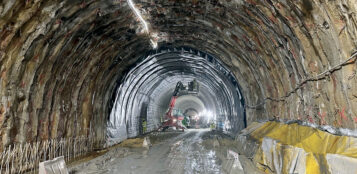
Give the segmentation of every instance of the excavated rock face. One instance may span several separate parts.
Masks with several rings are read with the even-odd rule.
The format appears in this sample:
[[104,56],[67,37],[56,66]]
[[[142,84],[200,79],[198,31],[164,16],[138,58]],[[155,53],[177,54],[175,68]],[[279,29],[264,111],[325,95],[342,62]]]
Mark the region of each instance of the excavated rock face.
[[158,46],[187,46],[210,53],[221,60],[235,75],[241,87],[247,105],[246,112],[248,124],[253,121],[275,118],[282,120],[301,120],[317,124],[327,124],[336,127],[355,129],[357,124],[357,86],[356,65],[353,59],[329,72],[315,78],[316,75],[332,68],[350,58],[357,46],[357,5],[354,0],[239,0],[211,1],[188,0],[171,1],[135,0],[134,3],[148,25],[147,31],[126,1],[121,0],[83,1],[76,0],[54,1],[28,0],[9,0],[0,3],[0,119],[2,144],[7,145],[14,142],[32,141],[51,138],[94,134],[98,138],[105,136],[106,121],[109,113],[108,105],[116,87],[116,82],[139,58],[152,49],[152,42],[158,42]]

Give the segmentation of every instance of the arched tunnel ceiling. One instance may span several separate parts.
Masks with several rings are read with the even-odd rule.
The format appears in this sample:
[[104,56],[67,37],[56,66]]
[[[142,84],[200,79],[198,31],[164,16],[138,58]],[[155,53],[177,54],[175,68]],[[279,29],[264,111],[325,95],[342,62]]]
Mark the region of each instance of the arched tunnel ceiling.
[[[187,111],[188,110],[193,109],[198,112],[203,112],[207,106],[207,108],[212,108],[209,106],[204,104],[202,100],[196,96],[185,95],[187,96],[182,96],[177,99],[175,107],[183,112]],[[215,112],[215,110],[213,107],[212,110],[213,108]]]
[[180,115],[179,112],[184,112],[175,109],[189,109],[190,105],[200,112],[207,111],[211,112],[215,114],[216,122],[228,122],[234,126],[221,127],[220,130],[231,133],[236,133],[245,127],[244,102],[241,96],[240,88],[235,77],[220,61],[208,54],[191,48],[183,47],[178,48],[160,48],[141,60],[125,74],[125,78],[119,82],[116,92],[113,97],[113,103],[109,117],[107,126],[108,144],[113,144],[121,141],[129,137],[134,137],[140,134],[141,128],[144,121],[145,123],[146,131],[152,131],[158,129],[166,114],[177,83],[180,82],[188,88],[188,83],[196,79],[198,87],[198,91],[194,93],[180,90],[177,95],[176,103],[174,109],[173,115]]
[[[10,0],[0,2],[0,120],[2,144],[7,145],[13,142],[21,142],[68,136],[74,136],[94,134],[97,138],[105,136],[105,127],[106,117],[109,113],[108,105],[115,88],[116,81],[123,77],[123,72],[128,71],[138,59],[152,49],[150,40],[158,41],[158,45],[187,46],[210,53],[226,64],[239,80],[247,105],[247,122],[275,118],[283,120],[300,120],[316,124],[355,129],[357,124],[357,98],[356,67],[353,54],[356,49],[357,39],[356,15],[357,5],[354,0],[244,0],[206,1],[192,0],[166,1],[134,0],[135,6],[148,24],[148,32],[144,31],[143,25],[125,0],[82,1],[76,0],[55,1],[32,0]],[[337,66],[346,60],[350,60],[344,66]]]

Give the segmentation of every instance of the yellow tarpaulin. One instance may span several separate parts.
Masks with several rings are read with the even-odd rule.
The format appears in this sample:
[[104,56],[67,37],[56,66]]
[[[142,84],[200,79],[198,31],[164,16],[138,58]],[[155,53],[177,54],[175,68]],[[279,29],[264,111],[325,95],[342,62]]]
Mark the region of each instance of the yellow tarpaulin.
[[[357,158],[357,138],[345,136],[337,136],[311,127],[299,125],[297,123],[291,124],[286,124],[278,122],[267,122],[263,124],[257,123],[253,124],[247,128],[249,133],[248,136],[259,143],[260,147],[257,152],[254,159],[258,167],[269,173],[311,173],[315,174],[322,173],[331,173],[331,168],[340,168],[337,166],[332,166],[336,164],[326,160],[326,155],[336,154],[342,157],[341,159],[351,162]],[[357,167],[352,167],[347,173],[357,173]]]

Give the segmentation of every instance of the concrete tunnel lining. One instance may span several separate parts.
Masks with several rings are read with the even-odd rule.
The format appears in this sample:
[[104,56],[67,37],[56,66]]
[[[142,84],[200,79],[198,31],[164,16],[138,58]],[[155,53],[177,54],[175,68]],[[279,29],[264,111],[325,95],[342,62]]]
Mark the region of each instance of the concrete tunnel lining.
[[165,113],[173,91],[178,81],[182,81],[185,84],[194,79],[196,79],[200,85],[200,91],[197,97],[204,102],[207,109],[215,109],[211,111],[217,116],[217,122],[222,122],[232,126],[222,127],[223,131],[235,133],[245,127],[244,102],[239,89],[238,83],[228,69],[214,57],[206,53],[185,47],[178,48],[162,48],[153,52],[153,53],[145,58],[129,71],[121,82],[118,87],[113,106],[108,122],[108,143],[111,144],[119,142],[129,137],[134,137],[138,135],[141,124],[141,118],[144,117],[147,122],[147,131],[153,131],[159,127],[161,118]]

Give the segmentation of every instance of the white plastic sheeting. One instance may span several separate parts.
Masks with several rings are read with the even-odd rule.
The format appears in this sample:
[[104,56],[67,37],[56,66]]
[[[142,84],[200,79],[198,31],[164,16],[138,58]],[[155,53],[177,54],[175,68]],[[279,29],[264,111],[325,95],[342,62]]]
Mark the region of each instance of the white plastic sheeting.
[[355,158],[348,157],[337,154],[326,154],[326,159],[329,167],[329,171],[334,174],[346,174],[357,173],[357,159]]
[[109,118],[107,125],[107,129],[108,143],[111,144],[119,142],[129,137],[133,137],[138,135],[142,120],[146,120],[147,131],[151,131],[157,128],[160,124],[160,118],[166,111],[174,87],[178,81],[186,82],[196,79],[200,85],[200,91],[198,97],[204,104],[206,108],[214,108],[211,112],[215,114],[219,122],[228,125],[236,125],[234,126],[225,126],[226,131],[238,132],[239,130],[243,129],[245,125],[244,112],[243,108],[244,102],[239,90],[239,86],[232,73],[226,68],[215,58],[207,54],[187,48],[181,48],[177,49],[163,49],[148,56],[133,68],[129,71],[118,88],[113,106]]

